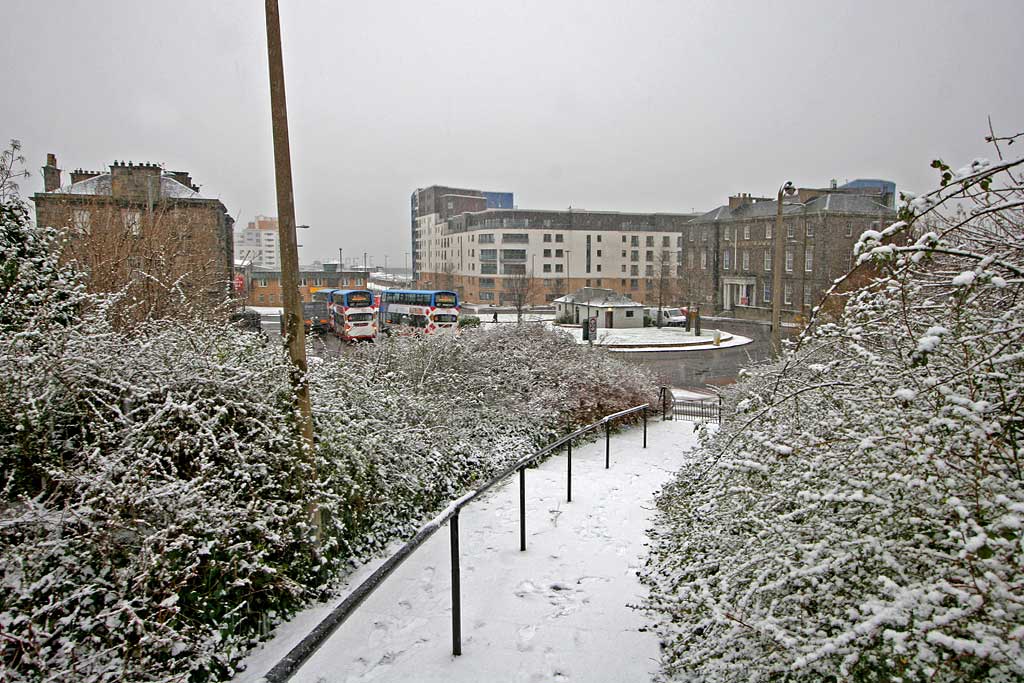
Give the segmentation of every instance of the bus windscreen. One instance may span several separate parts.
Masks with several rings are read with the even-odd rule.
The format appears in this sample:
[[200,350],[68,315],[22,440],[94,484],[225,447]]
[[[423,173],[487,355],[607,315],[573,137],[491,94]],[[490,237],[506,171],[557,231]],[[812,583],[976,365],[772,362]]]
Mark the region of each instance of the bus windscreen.
[[347,305],[351,307],[367,307],[372,305],[372,296],[367,292],[350,292],[348,295],[348,301]]
[[435,296],[435,306],[443,308],[450,308],[456,306],[457,297],[454,293],[446,292],[438,292]]

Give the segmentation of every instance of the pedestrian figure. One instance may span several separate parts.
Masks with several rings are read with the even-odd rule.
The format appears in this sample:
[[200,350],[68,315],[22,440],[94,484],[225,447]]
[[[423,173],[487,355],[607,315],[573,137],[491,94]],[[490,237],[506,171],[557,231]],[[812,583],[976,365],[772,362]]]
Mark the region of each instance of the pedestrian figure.
[[498,315],[496,311],[494,311],[493,314],[492,321],[493,323],[497,323],[498,321]]

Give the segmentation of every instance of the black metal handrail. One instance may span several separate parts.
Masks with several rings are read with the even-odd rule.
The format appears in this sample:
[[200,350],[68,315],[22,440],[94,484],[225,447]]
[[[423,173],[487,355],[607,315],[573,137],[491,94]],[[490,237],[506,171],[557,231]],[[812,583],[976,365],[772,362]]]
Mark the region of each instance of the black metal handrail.
[[452,609],[453,655],[461,655],[461,607],[459,553],[459,514],[461,509],[517,471],[520,476],[520,551],[526,551],[525,470],[540,458],[565,445],[567,449],[567,501],[572,502],[572,441],[604,425],[605,431],[605,468],[610,468],[610,426],[612,421],[638,412],[643,414],[643,448],[647,448],[647,414],[650,404],[644,404],[608,415],[559,439],[530,455],[520,459],[484,484],[453,501],[440,513],[420,528],[415,535],[359,585],[336,607],[298,644],[263,677],[269,683],[282,683],[290,679],[295,673],[351,614],[393,571],[446,522],[450,522],[452,570]]

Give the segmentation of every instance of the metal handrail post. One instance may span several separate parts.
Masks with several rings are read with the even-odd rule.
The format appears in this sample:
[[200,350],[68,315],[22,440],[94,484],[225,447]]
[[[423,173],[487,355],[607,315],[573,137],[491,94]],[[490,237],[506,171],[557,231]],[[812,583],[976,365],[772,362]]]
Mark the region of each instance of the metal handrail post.
[[567,442],[567,502],[572,502],[572,443],[571,440]]
[[646,408],[642,411],[643,419],[643,448],[647,449],[647,412]]
[[605,421],[605,425],[606,465],[607,470],[610,466],[610,423]]
[[525,486],[525,466],[519,469],[520,489],[520,531],[521,551],[526,551],[526,519]]
[[459,513],[457,510],[451,518],[450,523],[452,586],[452,623],[453,655],[458,656],[462,654],[461,641],[461,608],[460,585],[459,548]]

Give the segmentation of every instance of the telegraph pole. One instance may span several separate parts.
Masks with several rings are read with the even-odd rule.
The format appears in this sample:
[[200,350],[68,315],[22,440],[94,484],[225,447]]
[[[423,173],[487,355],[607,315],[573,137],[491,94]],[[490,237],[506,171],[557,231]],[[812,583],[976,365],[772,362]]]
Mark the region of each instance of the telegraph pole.
[[[308,461],[315,468],[313,424],[307,374],[307,365],[302,307],[298,286],[298,260],[294,201],[290,159],[290,154],[278,1],[266,0],[266,19],[276,186],[281,254],[281,271],[284,311],[282,329],[289,356],[293,366],[290,375],[304,448]],[[319,511],[314,502],[308,501],[318,543],[321,531]]]

